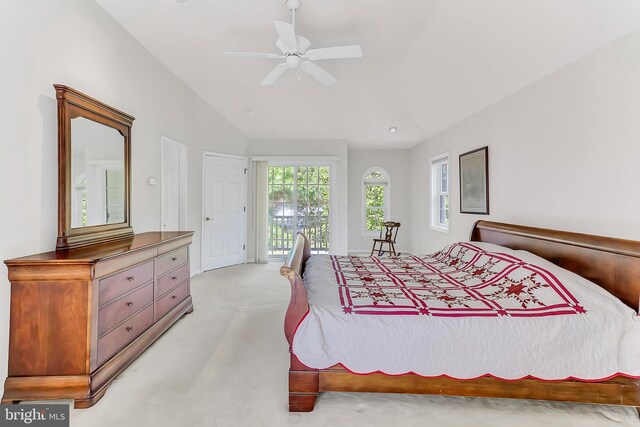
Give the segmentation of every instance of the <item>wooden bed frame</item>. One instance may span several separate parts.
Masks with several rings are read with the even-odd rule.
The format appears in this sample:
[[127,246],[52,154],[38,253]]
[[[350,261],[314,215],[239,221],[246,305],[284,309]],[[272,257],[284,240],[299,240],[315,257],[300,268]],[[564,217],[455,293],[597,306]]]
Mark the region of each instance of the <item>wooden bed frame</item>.
[[[487,376],[469,380],[452,379],[445,376],[429,378],[413,374],[391,376],[379,373],[360,375],[352,373],[338,365],[322,370],[310,369],[301,364],[290,350],[296,328],[309,309],[307,296],[302,280],[305,264],[310,255],[309,241],[299,232],[286,262],[280,269],[280,273],[289,279],[291,286],[291,299],[285,318],[285,335],[290,345],[289,396],[289,412],[305,412],[312,411],[319,392],[370,392],[436,394],[442,395],[545,400],[631,406],[640,407],[640,380],[620,376],[599,382],[589,382],[568,380],[551,382],[532,379],[508,381]],[[472,230],[470,240],[492,243],[515,249],[527,250],[592,281],[620,299],[624,303],[638,312],[640,301],[640,242],[478,220]]]

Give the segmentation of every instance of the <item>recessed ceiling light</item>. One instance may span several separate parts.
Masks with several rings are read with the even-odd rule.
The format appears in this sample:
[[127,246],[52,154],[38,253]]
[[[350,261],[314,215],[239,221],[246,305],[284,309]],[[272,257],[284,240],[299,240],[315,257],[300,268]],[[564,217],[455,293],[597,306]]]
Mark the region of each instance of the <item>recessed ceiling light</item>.
[[396,126],[393,126],[391,127],[387,130],[391,133],[396,133],[398,129]]
[[183,3],[187,0],[173,0],[174,2],[179,3]]

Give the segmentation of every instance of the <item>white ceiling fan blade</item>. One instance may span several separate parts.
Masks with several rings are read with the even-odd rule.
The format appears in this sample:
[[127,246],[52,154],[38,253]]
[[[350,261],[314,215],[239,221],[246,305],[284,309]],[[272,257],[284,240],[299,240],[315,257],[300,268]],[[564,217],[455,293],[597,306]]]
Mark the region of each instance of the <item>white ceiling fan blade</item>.
[[310,40],[303,36],[297,35],[296,36],[298,48],[298,53],[303,54],[307,51],[311,44]]
[[264,53],[242,52],[222,52],[223,56],[233,58],[246,58],[269,59],[273,59],[284,58],[284,56],[271,53]]
[[336,78],[320,67],[313,63],[309,61],[305,61],[300,64],[300,68],[312,76],[317,81],[327,86],[331,86],[338,82]]
[[287,51],[291,53],[296,53],[298,49],[297,38],[295,34],[294,28],[292,24],[287,23],[280,21],[274,21],[274,25],[278,34],[280,40]]
[[281,63],[274,68],[265,78],[261,83],[261,85],[270,85],[274,83],[289,67],[287,63]]
[[331,47],[327,48],[311,49],[306,52],[305,57],[311,60],[332,59],[362,58],[363,54],[361,47],[358,45],[350,45],[352,46]]

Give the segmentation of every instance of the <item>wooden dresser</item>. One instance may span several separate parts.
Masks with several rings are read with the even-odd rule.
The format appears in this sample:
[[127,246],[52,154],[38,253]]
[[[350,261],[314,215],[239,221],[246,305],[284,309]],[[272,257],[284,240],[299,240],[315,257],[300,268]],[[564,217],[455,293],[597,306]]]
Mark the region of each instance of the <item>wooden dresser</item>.
[[7,403],[25,400],[58,399],[74,399],[76,408],[90,407],[102,397],[111,381],[182,316],[193,311],[189,280],[190,274],[188,246],[194,232],[151,232],[136,235],[128,239],[64,251],[56,251],[5,261],[11,283],[11,300],[8,377],[5,384],[2,402]]

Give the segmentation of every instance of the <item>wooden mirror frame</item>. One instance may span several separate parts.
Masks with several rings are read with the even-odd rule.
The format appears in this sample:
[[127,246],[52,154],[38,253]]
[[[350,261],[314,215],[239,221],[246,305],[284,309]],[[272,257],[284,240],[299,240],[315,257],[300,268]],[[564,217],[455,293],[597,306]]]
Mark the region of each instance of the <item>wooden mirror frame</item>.
[[[56,91],[58,118],[58,234],[56,250],[64,250],[128,238],[134,235],[131,225],[130,206],[131,193],[130,178],[131,167],[130,163],[131,153],[131,130],[134,117],[111,107],[76,90],[63,85],[53,84]],[[71,198],[72,192],[71,161],[72,157],[71,148],[71,120],[80,117],[85,118],[116,130],[124,137],[124,180],[125,184],[124,199],[124,222],[113,224],[105,224],[76,228],[71,227]]]

